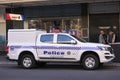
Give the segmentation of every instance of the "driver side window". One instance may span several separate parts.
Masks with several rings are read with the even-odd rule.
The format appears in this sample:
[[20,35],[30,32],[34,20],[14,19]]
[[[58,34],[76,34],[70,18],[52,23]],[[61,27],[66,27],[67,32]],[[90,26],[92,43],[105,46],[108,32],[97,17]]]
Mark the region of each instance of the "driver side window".
[[75,40],[70,37],[66,35],[58,35],[57,42],[59,44],[72,44],[70,42],[73,40]]

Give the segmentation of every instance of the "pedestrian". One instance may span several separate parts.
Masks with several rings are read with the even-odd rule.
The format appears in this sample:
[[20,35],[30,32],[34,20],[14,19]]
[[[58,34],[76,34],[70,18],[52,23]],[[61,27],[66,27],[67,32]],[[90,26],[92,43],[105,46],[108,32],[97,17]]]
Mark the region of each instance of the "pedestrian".
[[105,44],[109,43],[107,41],[107,36],[103,30],[100,31],[99,39],[99,43]]
[[114,43],[115,43],[115,37],[116,37],[115,33],[111,30],[110,29],[107,39],[109,44]]

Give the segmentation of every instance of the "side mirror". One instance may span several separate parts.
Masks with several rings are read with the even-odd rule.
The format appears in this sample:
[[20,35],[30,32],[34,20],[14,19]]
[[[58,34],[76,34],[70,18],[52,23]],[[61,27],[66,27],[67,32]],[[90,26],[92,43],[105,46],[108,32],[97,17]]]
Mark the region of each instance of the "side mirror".
[[71,44],[76,44],[78,43],[74,40],[71,40]]

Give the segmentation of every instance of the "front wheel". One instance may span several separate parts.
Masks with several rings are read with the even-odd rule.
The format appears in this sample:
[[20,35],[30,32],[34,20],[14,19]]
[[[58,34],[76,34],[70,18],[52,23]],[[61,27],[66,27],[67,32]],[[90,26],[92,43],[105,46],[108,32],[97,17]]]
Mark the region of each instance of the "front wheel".
[[83,58],[82,63],[83,68],[89,70],[93,70],[99,67],[100,62],[99,61],[98,57],[94,55],[90,54],[87,55]]
[[20,62],[21,62],[22,67],[28,69],[35,67],[36,62],[33,56],[31,55],[23,55]]

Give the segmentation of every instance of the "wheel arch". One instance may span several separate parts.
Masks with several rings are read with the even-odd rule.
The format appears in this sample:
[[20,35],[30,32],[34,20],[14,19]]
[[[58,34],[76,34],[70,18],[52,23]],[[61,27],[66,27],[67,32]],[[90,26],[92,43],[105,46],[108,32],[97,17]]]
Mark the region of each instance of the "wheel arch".
[[34,59],[35,59],[35,58],[32,52],[28,51],[25,51],[21,52],[18,58],[18,65],[20,65],[20,60],[22,57],[24,55],[29,54],[27,55],[32,55]]
[[84,52],[83,53],[80,58],[80,61],[81,63],[83,59],[87,54],[91,54],[97,56],[97,57],[100,63],[100,58],[98,54],[96,52],[92,51],[86,51]]

